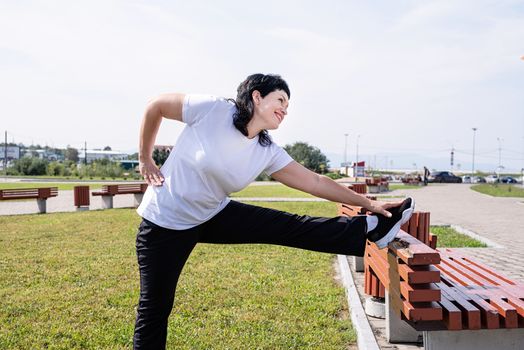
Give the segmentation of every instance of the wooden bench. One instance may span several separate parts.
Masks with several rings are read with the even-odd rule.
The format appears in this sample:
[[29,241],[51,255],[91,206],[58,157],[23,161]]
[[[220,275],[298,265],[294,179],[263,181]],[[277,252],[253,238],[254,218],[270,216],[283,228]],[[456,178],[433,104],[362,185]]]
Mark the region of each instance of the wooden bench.
[[362,194],[366,194],[367,192],[367,185],[364,183],[355,183],[347,186],[349,187],[347,188],[351,189],[357,193]]
[[385,180],[384,180],[380,177],[374,177],[372,178],[368,178],[365,180],[369,193],[378,193],[385,192],[389,191],[389,182]]
[[[472,259],[456,249],[436,249],[437,238],[429,232],[429,213],[415,213],[409,222],[404,225],[398,239],[391,243],[387,249],[379,250],[374,243],[367,242],[364,260],[365,270],[365,293],[375,297],[382,297],[386,299],[386,307],[387,337],[390,342],[407,342],[416,341],[423,337],[425,349],[524,349],[524,284],[511,280],[493,269]],[[346,215],[357,212],[363,212],[362,208],[339,205],[339,215]]]
[[8,189],[0,190],[0,200],[8,200],[31,199],[36,199],[39,210],[39,213],[46,213],[46,202],[48,198],[52,197],[56,197],[58,194],[58,187],[49,187],[47,188],[30,188]]
[[100,191],[96,191],[92,192],[92,196],[101,196],[102,200],[103,208],[108,209],[113,208],[113,198],[115,195],[126,194],[134,194],[134,207],[138,207],[140,203],[147,188],[147,183],[136,183],[134,184],[126,184],[104,185]]

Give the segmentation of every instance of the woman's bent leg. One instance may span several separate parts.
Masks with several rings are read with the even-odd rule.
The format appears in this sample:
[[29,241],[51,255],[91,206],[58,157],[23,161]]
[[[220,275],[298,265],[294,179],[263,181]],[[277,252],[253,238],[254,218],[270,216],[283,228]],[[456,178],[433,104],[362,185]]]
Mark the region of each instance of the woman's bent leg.
[[322,252],[358,256],[364,256],[367,227],[366,217],[362,216],[352,218],[342,217],[325,218],[321,217],[300,216],[276,210],[231,201],[222,211],[205,224],[205,228],[200,236],[199,242],[210,243],[257,243],[274,244],[287,246]]
[[135,326],[134,349],[165,349],[167,333],[167,321],[173,305],[176,287],[179,276],[186,261],[198,240],[198,228],[180,231],[165,229],[143,219],[139,229],[136,242],[137,255],[140,274],[140,295]]

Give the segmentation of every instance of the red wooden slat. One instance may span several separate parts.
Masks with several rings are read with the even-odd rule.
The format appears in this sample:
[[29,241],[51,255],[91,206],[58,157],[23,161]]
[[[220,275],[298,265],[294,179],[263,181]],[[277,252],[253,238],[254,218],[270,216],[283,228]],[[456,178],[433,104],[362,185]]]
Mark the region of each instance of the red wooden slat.
[[[448,276],[442,276],[443,280],[447,283],[449,283],[453,286],[452,290],[479,309],[481,313],[481,319],[483,328],[493,329],[500,328],[500,324],[499,313],[497,309],[481,297],[477,295],[466,288],[460,285],[446,279]],[[442,289],[446,289],[445,288],[441,286]]]
[[447,293],[442,290],[442,300],[438,303],[442,306],[443,314],[443,321],[446,325],[447,329],[452,330],[462,330],[462,311],[458,307],[454,305]]
[[440,256],[438,252],[432,249],[415,238],[402,231],[400,231],[397,237],[402,242],[395,241],[389,244],[389,248],[400,258],[409,265],[419,265],[440,264]]
[[426,221],[425,220],[425,213],[421,213],[419,212],[418,214],[417,237],[420,241],[427,245],[427,243],[425,240],[425,233],[424,235]]
[[409,221],[409,235],[410,235],[415,238],[418,239],[418,220],[419,214],[420,213],[417,212],[413,213]]
[[[450,301],[454,301],[459,306],[462,311],[463,322],[464,328],[469,329],[481,329],[481,310],[476,306],[470,303],[463,295],[459,293],[454,289],[448,286],[444,283],[439,283],[438,285],[446,296]],[[445,279],[444,275],[442,278]]]
[[[429,247],[430,243],[429,235],[430,227],[430,214],[431,213],[427,212],[425,214],[425,224],[426,222],[424,233],[424,243],[428,245]],[[434,249],[437,247],[435,246],[436,247],[431,247]]]
[[511,281],[506,279],[501,279],[497,273],[491,269],[479,269],[477,265],[465,259],[461,256],[458,256],[454,254],[450,254],[448,250],[447,252],[441,252],[441,257],[444,257],[447,264],[452,265],[457,269],[462,271],[464,275],[470,276],[470,279],[477,281],[479,285],[496,285],[515,284]]
[[440,271],[431,265],[413,266],[409,266],[405,264],[399,264],[399,273],[402,278],[410,284],[440,282]]
[[433,249],[437,249],[438,236],[431,233],[429,233],[429,242],[430,242],[429,246]]

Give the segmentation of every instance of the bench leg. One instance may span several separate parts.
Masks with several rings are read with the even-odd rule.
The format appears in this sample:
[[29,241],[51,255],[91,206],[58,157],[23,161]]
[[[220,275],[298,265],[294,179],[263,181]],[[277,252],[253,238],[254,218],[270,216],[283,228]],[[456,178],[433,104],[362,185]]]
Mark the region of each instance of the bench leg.
[[378,186],[368,186],[368,193],[377,194],[375,193],[380,193],[380,187]]
[[37,203],[39,211],[39,213],[46,213],[46,199],[37,199]]
[[424,350],[431,350],[458,349],[465,350],[487,350],[496,349],[517,350],[524,349],[524,328],[516,328],[514,329],[495,329],[452,331],[424,331]]
[[365,303],[365,313],[370,316],[377,318],[386,319],[385,303],[383,299],[379,298],[371,297],[367,297]]
[[113,207],[113,196],[101,196],[102,198],[102,208],[105,209],[112,209]]
[[386,298],[386,332],[387,340],[392,343],[398,342],[399,343],[417,343],[421,342],[422,338],[422,332],[417,331],[406,322],[401,319],[395,312],[392,308],[390,304],[389,298],[389,294],[386,290],[385,300]]
[[138,194],[134,194],[134,206],[135,208],[139,206],[143,198],[144,194],[142,193],[136,193]]
[[354,256],[353,259],[354,266],[355,270],[355,272],[364,272],[364,258],[362,257]]

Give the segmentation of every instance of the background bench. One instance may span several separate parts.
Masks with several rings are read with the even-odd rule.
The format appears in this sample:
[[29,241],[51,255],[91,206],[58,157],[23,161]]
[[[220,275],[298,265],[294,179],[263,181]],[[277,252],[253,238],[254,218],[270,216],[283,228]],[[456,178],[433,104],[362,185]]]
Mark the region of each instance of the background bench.
[[385,192],[389,191],[389,183],[387,180],[383,179],[380,177],[374,177],[370,179],[369,178],[365,180],[369,193],[378,193]]
[[96,191],[92,192],[92,196],[101,196],[102,200],[103,208],[108,209],[113,208],[113,198],[115,195],[126,194],[134,194],[134,207],[138,207],[140,203],[147,188],[147,183],[137,183],[135,184],[126,184],[104,185],[100,191]]
[[49,187],[47,188],[31,188],[9,189],[0,190],[0,200],[8,200],[31,199],[36,199],[40,214],[41,213],[46,213],[46,202],[48,198],[52,197],[56,197],[58,194],[58,187]]
[[[364,292],[374,297],[386,298],[386,307],[387,337],[390,342],[414,342],[423,336],[426,349],[524,349],[524,285],[505,277],[492,268],[476,261],[455,249],[436,249],[437,237],[429,232],[429,213],[414,213],[410,221],[403,226],[399,241],[392,242],[387,249],[379,250],[374,243],[368,242],[364,259],[365,281]],[[339,204],[339,215],[365,212],[362,208]]]

